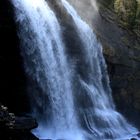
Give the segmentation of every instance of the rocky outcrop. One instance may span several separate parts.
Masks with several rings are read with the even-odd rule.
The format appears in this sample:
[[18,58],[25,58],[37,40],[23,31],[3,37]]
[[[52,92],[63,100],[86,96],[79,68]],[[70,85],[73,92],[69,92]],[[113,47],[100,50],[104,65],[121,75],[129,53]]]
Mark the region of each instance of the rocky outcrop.
[[5,138],[7,140],[16,140],[14,139],[21,140],[38,140],[35,136],[30,133],[31,129],[33,129],[37,127],[37,123],[36,120],[31,117],[27,116],[17,117],[12,113],[9,113],[8,108],[2,105],[0,105],[0,138]]
[[128,28],[131,28],[139,37],[140,35],[140,29],[139,31],[140,27],[140,0],[126,0],[128,1],[122,0],[115,0],[114,3],[114,8],[117,15],[120,20],[119,20],[121,24],[122,25]]
[[137,1],[135,0],[126,0],[128,1],[122,0],[115,0],[114,4],[114,8],[117,14],[121,21],[123,21],[122,24],[124,24],[126,26],[132,27],[133,25],[134,23],[135,25],[135,21],[137,10],[136,10],[137,8]]
[[[136,4],[135,0],[123,1],[120,0],[120,3],[116,0],[115,3],[115,7],[111,4],[109,8],[105,6],[102,5],[100,8],[99,13],[101,17],[100,22],[100,26],[103,26],[103,28],[106,28],[105,32],[98,29],[98,27],[97,26],[96,31],[103,45],[104,55],[105,55],[108,66],[110,76],[114,99],[117,105],[118,110],[119,110],[131,120],[136,120],[136,124],[140,127],[140,123],[138,119],[138,117],[140,114],[140,90],[139,86],[140,80],[140,46],[140,40],[138,32],[140,32],[136,28]],[[117,4],[120,4],[121,7],[120,6],[117,10]],[[107,34],[109,33],[110,35]]]
[[[96,1],[96,5],[94,0],[86,0],[88,1],[80,0],[81,1],[75,0],[69,0],[72,5],[76,8],[78,12],[81,16],[93,29],[96,33],[98,40],[103,44],[103,50],[106,61],[108,65],[108,69],[110,77],[114,100],[116,104],[117,109],[120,111],[132,122],[136,121],[136,125],[140,128],[139,114],[140,116],[140,89],[139,85],[140,81],[140,41],[138,25],[139,8],[138,3],[140,1],[130,0],[100,0]],[[120,7],[117,6],[120,5]],[[92,4],[87,4],[90,3]],[[122,6],[123,3],[123,8]]]

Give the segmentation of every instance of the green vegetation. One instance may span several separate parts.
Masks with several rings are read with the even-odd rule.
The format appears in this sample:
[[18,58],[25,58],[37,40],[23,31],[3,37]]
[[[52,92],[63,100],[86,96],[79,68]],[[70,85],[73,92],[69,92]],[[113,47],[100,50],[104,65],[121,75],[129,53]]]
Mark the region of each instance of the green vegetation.
[[137,1],[135,0],[115,0],[114,5],[115,11],[120,19],[123,25],[129,27],[133,27],[135,24],[136,17],[137,13]]
[[135,23],[136,21],[135,30],[136,28],[136,33],[139,34],[140,37],[140,0],[137,0],[137,7],[136,18]]
[[139,37],[140,35],[140,0],[114,0],[114,9],[118,16],[121,24],[122,25],[127,28],[129,28],[133,30]]

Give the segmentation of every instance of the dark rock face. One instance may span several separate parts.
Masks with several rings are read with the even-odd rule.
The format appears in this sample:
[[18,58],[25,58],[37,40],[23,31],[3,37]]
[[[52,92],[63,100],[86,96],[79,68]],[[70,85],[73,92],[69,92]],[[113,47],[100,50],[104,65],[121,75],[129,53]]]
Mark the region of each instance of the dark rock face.
[[[136,24],[138,24],[137,18],[139,11],[139,7],[137,7],[137,16],[128,22],[129,16],[124,19],[129,23],[126,24],[130,26],[125,25],[119,15],[115,12],[114,5],[115,0],[96,0],[96,4],[92,3],[95,0],[91,0],[91,3],[92,4],[88,4],[88,0],[87,1],[81,0],[82,1],[74,0],[67,0],[73,5],[84,20],[92,27],[103,46],[103,50],[106,61],[108,65],[108,69],[110,77],[113,94],[114,100],[116,104],[117,109],[133,122],[136,120],[135,124],[140,128],[140,122],[139,118],[140,112],[140,60],[140,38],[138,34],[139,31],[138,28],[135,28]],[[128,11],[130,5],[126,0],[126,4],[124,6]],[[135,9],[134,7],[130,7],[130,11]],[[134,6],[136,3],[129,0]],[[94,10],[97,6],[94,5],[98,5],[98,10]],[[135,20],[133,25],[132,20]]]
[[[2,127],[4,128],[0,129],[0,138],[4,138],[6,140],[40,140],[38,138],[33,135],[30,131],[30,129],[25,129],[21,127],[21,129],[17,129],[13,128],[15,129],[10,129],[6,127]],[[23,121],[28,121],[28,119],[27,117],[26,120]]]
[[16,31],[16,27],[14,19],[14,14],[10,0],[0,0],[0,40],[1,44],[0,51],[0,86],[0,101],[5,105],[13,112],[17,113],[22,112],[27,110],[27,108],[28,100],[27,100],[25,92],[26,92],[26,78],[24,74],[22,59],[20,55],[19,42],[19,40]]
[[12,113],[9,112],[7,107],[6,107],[2,105],[0,105],[0,138],[3,138],[7,140],[16,140],[14,139],[21,140],[39,140],[33,135],[32,135],[30,131],[38,126],[36,120],[34,118],[27,116],[17,117]]
[[125,26],[127,26],[132,27],[135,22],[136,15],[137,9],[136,11],[137,7],[137,1],[135,0],[126,0],[128,1],[122,0],[115,0],[114,5],[115,10],[117,14]]
[[138,0],[126,0],[128,1],[122,0],[114,0],[114,8],[117,15],[120,20],[120,23],[124,26],[130,28],[140,37],[140,29],[139,31],[140,27],[140,1]]
[[102,18],[99,17],[98,21],[100,26],[99,28],[98,24],[94,23],[97,34],[103,45],[104,53],[108,66],[113,93],[114,99],[117,105],[118,110],[120,110],[127,117],[133,119],[131,120],[136,120],[136,126],[137,124],[140,128],[140,122],[138,118],[140,114],[140,89],[139,85],[140,81],[140,49],[140,39],[137,34],[133,31],[133,28],[128,28],[128,26],[125,27],[119,20],[117,16],[114,11],[113,6],[112,9],[110,4],[110,8],[105,7],[102,5],[99,10],[100,15]]

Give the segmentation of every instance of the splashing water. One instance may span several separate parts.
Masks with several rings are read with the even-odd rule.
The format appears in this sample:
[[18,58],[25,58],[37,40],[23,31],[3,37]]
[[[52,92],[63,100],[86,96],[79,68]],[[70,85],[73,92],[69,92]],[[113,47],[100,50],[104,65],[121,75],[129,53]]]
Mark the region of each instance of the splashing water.
[[[71,132],[69,135],[74,131],[78,129],[78,128],[74,111],[73,102],[72,92],[71,81],[72,74],[68,66],[64,49],[64,45],[62,41],[61,33],[61,29],[59,24],[55,15],[44,0],[13,0],[14,5],[16,8],[17,20],[20,26],[19,35],[21,39],[22,48],[22,55],[24,59],[24,64],[26,72],[30,78],[34,80],[42,91],[42,96],[41,93],[36,93],[36,88],[32,89],[33,90],[29,92],[33,92],[32,97],[36,103],[33,107],[33,113],[37,119],[39,123],[39,128],[33,132],[39,136],[37,137],[43,137],[54,138],[59,137],[65,138],[65,131]],[[49,98],[50,106],[51,109],[48,108],[46,98]],[[41,107],[42,111],[42,114],[36,109]],[[50,118],[50,124],[48,121]],[[50,114],[48,113],[50,110]]]
[[71,5],[65,0],[61,0],[63,4],[67,11],[71,16],[72,17],[76,27],[76,29],[82,41],[84,48],[83,48],[85,52],[85,59],[89,60],[87,61],[90,71],[87,75],[89,74],[88,84],[82,79],[80,79],[81,84],[86,90],[88,95],[92,101],[93,102],[93,106],[88,108],[82,112],[82,117],[83,115],[86,124],[89,131],[95,135],[95,134],[101,138],[102,139],[109,137],[117,138],[124,137],[132,133],[135,133],[137,130],[129,124],[126,121],[123,117],[122,115],[115,111],[115,109],[114,104],[111,95],[111,90],[109,84],[109,80],[108,76],[105,62],[103,57],[101,45],[98,43],[96,37],[93,32],[90,28],[80,17]]
[[[111,95],[111,91],[105,62],[103,57],[101,45],[98,42],[93,32],[90,28],[80,17],[71,5],[66,0],[62,0],[62,3],[66,10],[72,18],[75,24],[75,29],[82,42],[84,52],[85,62],[88,66],[88,71],[86,80],[80,75],[78,80],[81,86],[86,92],[87,98],[90,98],[92,105],[86,108],[80,107],[81,113],[78,113],[74,103],[74,99],[76,95],[73,86],[72,79],[77,72],[74,72],[69,65],[65,49],[65,45],[63,41],[62,30],[55,14],[48,5],[45,0],[12,0],[16,13],[16,20],[19,26],[19,37],[21,41],[21,53],[23,57],[25,70],[30,84],[29,91],[32,107],[32,113],[37,120],[39,124],[38,128],[32,131],[34,134],[41,139],[51,138],[52,139],[57,139],[61,138],[69,140],[87,140],[87,138],[93,140],[102,139],[119,139],[128,135],[136,132],[137,130],[127,123],[125,119],[119,113],[115,111],[115,107]],[[82,127],[78,118],[82,118],[84,125],[85,123],[86,129]]]

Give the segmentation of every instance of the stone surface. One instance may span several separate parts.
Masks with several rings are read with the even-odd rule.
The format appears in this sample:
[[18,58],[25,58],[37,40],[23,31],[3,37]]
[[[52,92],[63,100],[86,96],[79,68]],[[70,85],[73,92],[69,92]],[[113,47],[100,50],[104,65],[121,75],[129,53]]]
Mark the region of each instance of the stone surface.
[[127,26],[131,28],[135,23],[135,21],[137,10],[137,1],[135,0],[126,0],[128,1],[124,0],[115,0],[114,5],[115,10],[117,14],[122,22],[123,25],[124,23],[124,26]]
[[[100,13],[99,13],[102,18],[100,19],[99,17],[100,26],[104,26],[102,27],[106,29],[105,30],[101,30],[97,25],[96,27],[96,31],[103,45],[104,54],[107,62],[110,76],[111,83],[113,94],[114,100],[116,103],[118,110],[120,111],[128,118],[132,121],[136,120],[135,125],[139,126],[140,128],[140,122],[138,118],[140,114],[140,89],[139,85],[140,81],[140,63],[139,59],[140,55],[140,39],[138,35],[134,30],[134,25],[128,21],[129,27],[124,25],[120,20],[123,20],[118,18],[118,16],[114,11],[113,7],[109,9],[105,6],[104,8],[103,4],[100,9]],[[135,9],[129,9],[129,5],[128,3],[127,7],[130,11]],[[135,22],[134,20],[133,18],[133,22]],[[132,5],[135,3],[131,4]]]
[[2,105],[0,105],[0,139],[3,138],[6,140],[39,140],[33,135],[32,135],[30,131],[38,126],[36,120],[33,118],[28,116],[27,118],[27,116],[21,117],[16,117],[13,113],[9,113],[8,108]]
[[[93,5],[92,2],[95,0],[86,0],[88,1],[83,0],[77,1],[79,0],[68,0],[77,10],[80,15],[93,29],[96,33],[98,39],[101,43],[103,46],[103,50],[106,61],[108,65],[108,69],[110,77],[112,90],[113,92],[113,97],[116,104],[117,109],[125,115],[129,120],[137,125],[137,127],[140,127],[140,122],[139,118],[140,112],[140,60],[140,38],[138,34],[140,28],[136,28],[136,18],[134,19],[135,25],[128,23],[131,26],[125,26],[122,22],[122,21],[116,12],[114,8],[114,0],[99,0],[95,2],[97,3]],[[128,7],[131,6],[128,2],[129,1],[124,1],[127,2],[126,8],[131,10],[135,7]],[[134,4],[135,6],[135,1],[134,3],[132,2],[133,0],[130,1]],[[92,3],[90,4],[86,4],[90,2]],[[134,10],[138,10],[138,7],[137,9]]]

